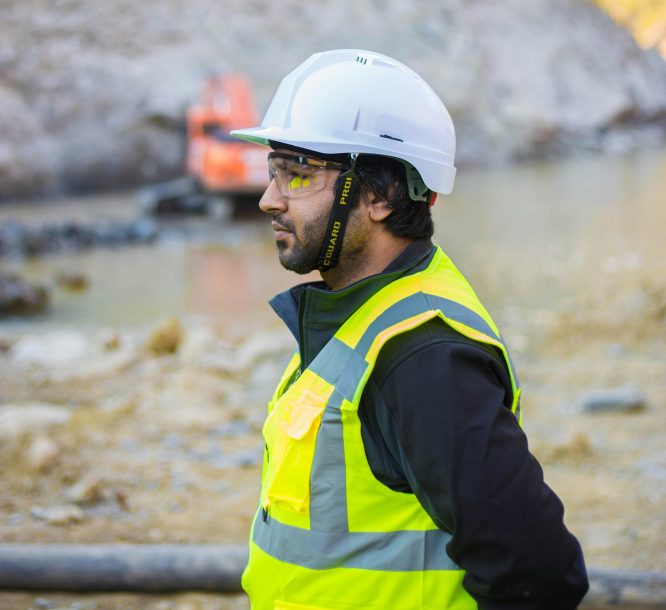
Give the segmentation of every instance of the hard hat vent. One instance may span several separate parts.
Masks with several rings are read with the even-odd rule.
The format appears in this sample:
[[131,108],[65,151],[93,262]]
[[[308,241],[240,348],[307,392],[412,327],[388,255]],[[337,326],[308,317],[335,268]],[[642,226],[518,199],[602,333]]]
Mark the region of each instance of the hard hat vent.
[[368,58],[360,55],[359,54],[356,58],[356,62],[360,63],[361,64],[367,64]]

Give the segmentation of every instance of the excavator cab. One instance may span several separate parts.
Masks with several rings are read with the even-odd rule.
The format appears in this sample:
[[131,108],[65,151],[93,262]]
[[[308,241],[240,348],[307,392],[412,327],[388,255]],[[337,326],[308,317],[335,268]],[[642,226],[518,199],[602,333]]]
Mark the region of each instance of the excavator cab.
[[230,130],[258,123],[258,116],[250,83],[243,75],[230,74],[212,77],[205,84],[200,102],[190,107],[187,113],[186,177],[142,189],[139,193],[139,202],[145,212],[156,214],[208,214],[222,217],[240,203],[256,203],[268,184],[267,150],[263,147],[234,138],[229,135]]
[[243,75],[228,75],[211,78],[204,89],[201,103],[190,108],[187,118],[188,135],[187,164],[188,175],[195,177],[204,191],[228,195],[262,193],[268,183],[268,172],[265,148],[233,138],[229,134],[230,130],[258,123],[258,117],[249,81]]

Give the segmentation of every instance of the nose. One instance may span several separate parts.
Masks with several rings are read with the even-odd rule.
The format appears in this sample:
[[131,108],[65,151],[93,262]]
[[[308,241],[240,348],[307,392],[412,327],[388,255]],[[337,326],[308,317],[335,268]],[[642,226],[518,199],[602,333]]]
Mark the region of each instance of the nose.
[[261,211],[268,214],[283,213],[287,208],[287,198],[281,195],[274,180],[271,180],[260,200],[258,205]]

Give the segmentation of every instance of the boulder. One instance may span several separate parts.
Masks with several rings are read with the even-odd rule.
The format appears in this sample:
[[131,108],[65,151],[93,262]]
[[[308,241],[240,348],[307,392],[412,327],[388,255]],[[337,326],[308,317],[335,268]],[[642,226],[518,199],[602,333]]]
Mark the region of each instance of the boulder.
[[159,356],[173,354],[178,351],[183,341],[185,333],[183,327],[177,319],[173,318],[167,318],[155,327],[151,332],[145,345],[147,351],[154,355]]
[[39,435],[32,439],[27,452],[27,460],[29,465],[38,472],[46,472],[57,463],[61,455],[61,451],[58,445],[50,438],[44,435]]
[[10,274],[0,273],[0,316],[7,315],[29,315],[42,312],[47,309],[50,301],[50,294],[48,289],[43,285],[37,283],[33,283],[15,274]]
[[92,354],[92,347],[89,340],[84,333],[71,329],[60,329],[32,335],[24,335],[14,345],[10,354],[14,362],[22,365],[52,368],[68,367],[75,363],[87,361]]
[[57,285],[66,290],[75,292],[84,291],[89,287],[90,279],[84,272],[71,268],[67,269],[63,269],[57,272],[56,279]]
[[66,424],[71,420],[71,413],[67,408],[47,403],[30,402],[28,403],[9,403],[0,405],[0,438],[12,438],[27,433],[34,433],[46,430],[52,426]]
[[61,505],[55,505],[47,507],[36,506],[31,509],[30,513],[32,517],[38,520],[45,521],[48,525],[63,526],[78,523],[82,521],[85,516],[81,507],[73,504],[65,504]]
[[637,387],[633,385],[627,385],[617,388],[592,390],[583,395],[581,399],[581,407],[583,411],[588,413],[609,412],[635,412],[642,411],[646,408],[647,402],[645,394]]

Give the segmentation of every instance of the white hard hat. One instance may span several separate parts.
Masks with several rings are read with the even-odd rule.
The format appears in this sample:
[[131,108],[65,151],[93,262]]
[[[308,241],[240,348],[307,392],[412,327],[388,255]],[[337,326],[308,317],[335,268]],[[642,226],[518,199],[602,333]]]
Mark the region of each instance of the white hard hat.
[[428,84],[414,71],[392,58],[373,52],[358,50],[334,50],[313,55],[283,79],[259,127],[234,130],[231,134],[242,139],[265,145],[275,142],[326,154],[348,153],[381,155],[403,160],[416,168],[426,186],[432,191],[447,194],[452,191],[456,170],[454,166],[455,132],[451,118],[444,104]]

